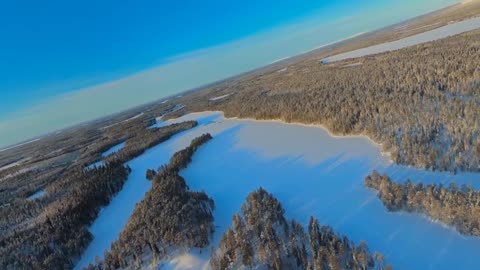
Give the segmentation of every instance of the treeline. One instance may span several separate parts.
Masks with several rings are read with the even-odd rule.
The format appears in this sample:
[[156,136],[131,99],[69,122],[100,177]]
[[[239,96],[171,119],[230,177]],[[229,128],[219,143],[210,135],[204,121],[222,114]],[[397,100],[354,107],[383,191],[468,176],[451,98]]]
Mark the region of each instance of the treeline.
[[339,236],[329,226],[320,226],[317,220],[312,217],[309,223],[307,233],[299,223],[293,220],[289,223],[284,216],[284,210],[279,201],[261,187],[258,191],[250,193],[242,207],[242,215],[238,214],[233,216],[233,227],[226,230],[220,242],[218,250],[213,250],[210,262],[213,270],[240,269],[328,269],[332,270],[341,269],[391,269],[390,265],[386,266],[382,255],[378,253],[372,255],[363,241],[357,246],[350,241],[344,236]]
[[430,217],[452,227],[456,228],[461,234],[480,236],[480,191],[473,190],[471,187],[463,186],[459,189],[453,182],[449,187],[445,187],[441,184],[435,185],[425,185],[421,183],[414,184],[409,180],[402,184],[393,182],[387,174],[381,175],[375,171],[365,178],[365,186],[378,190],[378,196],[385,206],[390,211],[404,211],[420,213]]
[[[226,82],[184,98],[182,102],[194,111],[213,110],[223,110],[227,117],[266,119],[279,119],[289,122],[323,124],[336,134],[365,134],[382,145],[384,151],[389,152],[395,162],[428,169],[455,171],[459,170],[480,171],[480,56],[480,30],[392,52],[326,64],[319,63],[319,57],[312,57],[290,65],[282,72],[261,73]],[[215,103],[207,102],[209,98],[235,92],[233,97]],[[361,64],[349,67],[353,63]]]
[[144,129],[136,134],[130,139],[126,141],[126,145],[121,149],[117,152],[113,153],[106,158],[106,162],[116,161],[125,162],[129,160],[142,154],[145,150],[154,146],[171,138],[175,134],[192,128],[198,125],[196,121],[184,121],[186,122],[177,123],[166,126],[160,128]]
[[[28,224],[18,230],[11,230],[0,236],[0,269],[67,269],[72,267],[74,261],[86,247],[93,237],[88,230],[88,226],[97,215],[101,207],[107,205],[111,199],[122,187],[129,173],[129,168],[125,167],[119,163],[111,163],[106,166],[88,171],[78,170],[69,174],[56,185],[63,187],[61,192],[65,194],[45,208],[40,215],[31,220],[27,220]],[[11,208],[11,214],[15,215],[15,209]]]
[[191,248],[203,248],[207,246],[214,229],[213,219],[214,201],[203,192],[190,191],[184,179],[179,175],[179,171],[187,166],[198,147],[211,139],[210,134],[205,134],[191,141],[190,146],[174,154],[168,165],[161,167],[158,173],[154,176],[151,190],[146,194],[144,199],[138,204],[124,229],[121,233],[118,240],[111,245],[111,250],[105,253],[104,261],[94,265],[90,265],[87,269],[123,269],[128,268],[139,269],[143,266],[160,261],[166,255],[174,249]]
[[[120,191],[127,178],[130,169],[122,164],[144,152],[147,148],[164,141],[177,133],[196,126],[196,122],[191,121],[144,132],[142,136],[137,134],[128,140],[125,148],[117,158],[110,157],[104,166],[97,167],[90,170],[84,170],[83,166],[60,167],[56,170],[49,168],[42,168],[33,170],[29,173],[21,174],[22,181],[16,182],[20,177],[14,177],[0,184],[5,189],[0,191],[4,203],[0,207],[0,269],[67,269],[72,267],[92,239],[88,227],[98,215],[101,207],[108,205],[112,197]],[[24,197],[13,198],[9,193],[10,188],[14,194],[32,195],[35,191],[29,188],[25,191],[21,186],[28,181],[28,176],[38,175],[39,183],[34,186],[43,185],[45,193],[43,197],[31,201]]]

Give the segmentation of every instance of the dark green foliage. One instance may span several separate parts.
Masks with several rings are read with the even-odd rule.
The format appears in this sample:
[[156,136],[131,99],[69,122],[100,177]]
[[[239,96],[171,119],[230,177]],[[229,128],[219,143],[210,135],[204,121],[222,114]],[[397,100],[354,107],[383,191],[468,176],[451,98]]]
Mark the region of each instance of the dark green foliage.
[[453,183],[447,188],[442,185],[433,185],[413,184],[409,179],[403,184],[395,183],[386,175],[380,175],[375,170],[370,176],[365,177],[365,186],[378,190],[378,196],[389,211],[404,211],[421,213],[455,228],[462,234],[480,236],[480,192],[466,186],[459,188]]
[[236,269],[244,267],[250,267],[254,269],[330,269],[389,269],[384,265],[383,258],[380,254],[371,255],[365,243],[361,242],[359,246],[355,245],[345,237],[339,236],[329,227],[319,225],[318,221],[312,217],[309,224],[307,233],[298,222],[293,221],[289,225],[284,216],[284,211],[278,200],[262,188],[250,194],[242,207],[243,217],[237,214],[233,218],[233,228],[229,228],[224,234],[219,244],[219,249],[212,251],[211,265],[214,270]]

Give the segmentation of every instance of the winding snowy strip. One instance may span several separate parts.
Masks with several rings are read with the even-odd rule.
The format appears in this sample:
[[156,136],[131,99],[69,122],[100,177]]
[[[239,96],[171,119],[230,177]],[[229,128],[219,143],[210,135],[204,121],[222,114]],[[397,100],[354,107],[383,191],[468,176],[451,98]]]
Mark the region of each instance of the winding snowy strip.
[[322,59],[321,62],[326,63],[344,60],[347,59],[355,58],[392,51],[420,44],[445,38],[480,28],[480,16],[462,21],[449,24],[435,29],[398,40],[384,43],[360,49],[336,55]]

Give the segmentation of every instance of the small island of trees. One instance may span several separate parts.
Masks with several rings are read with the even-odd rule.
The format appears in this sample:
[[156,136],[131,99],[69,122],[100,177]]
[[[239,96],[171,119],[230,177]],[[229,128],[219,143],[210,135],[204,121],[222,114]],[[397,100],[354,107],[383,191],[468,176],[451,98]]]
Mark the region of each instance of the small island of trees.
[[447,225],[453,227],[463,234],[468,235],[480,236],[480,191],[473,190],[471,187],[465,186],[458,188],[453,182],[448,188],[440,184],[436,185],[425,185],[421,183],[415,184],[408,180],[402,184],[393,182],[387,174],[381,175],[374,170],[373,173],[365,178],[365,186],[372,188],[378,191],[378,196],[382,202],[389,211],[403,211],[420,213],[426,215]]

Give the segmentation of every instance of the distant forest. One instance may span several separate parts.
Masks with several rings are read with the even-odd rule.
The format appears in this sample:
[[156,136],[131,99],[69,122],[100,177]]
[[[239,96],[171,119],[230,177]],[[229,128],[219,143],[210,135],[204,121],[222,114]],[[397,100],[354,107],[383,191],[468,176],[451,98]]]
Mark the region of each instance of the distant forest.
[[311,218],[306,233],[300,224],[294,220],[290,222],[286,220],[283,209],[279,201],[264,189],[260,189],[249,194],[246,201],[242,207],[242,214],[234,214],[232,228],[228,229],[223,235],[217,250],[212,250],[211,265],[213,270],[242,269],[266,269],[279,270],[284,269],[321,270],[337,270],[341,269],[360,270],[373,269],[380,270],[393,268],[385,264],[383,256],[379,253],[370,253],[367,246],[363,241],[357,246],[346,237],[336,234],[329,226],[320,226],[318,220]]
[[[262,119],[279,119],[289,122],[323,124],[336,134],[365,134],[382,145],[383,150],[390,153],[394,162],[437,170],[456,171],[460,170],[480,171],[480,29],[453,37],[392,52],[326,64],[320,63],[321,57],[312,57],[277,70],[251,75],[217,84],[206,90],[192,93],[180,101],[193,111],[214,110],[224,111],[226,116]],[[210,101],[211,97],[232,94],[218,101]]]

